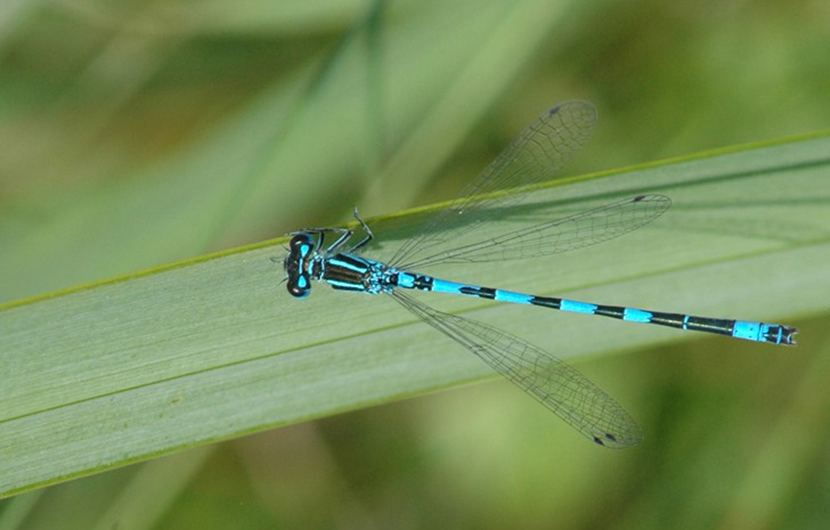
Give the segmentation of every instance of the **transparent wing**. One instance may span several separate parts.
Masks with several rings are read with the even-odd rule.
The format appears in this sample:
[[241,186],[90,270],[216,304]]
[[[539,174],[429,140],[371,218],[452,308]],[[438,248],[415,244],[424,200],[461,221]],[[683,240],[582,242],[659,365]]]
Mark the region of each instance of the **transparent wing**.
[[452,263],[498,261],[546,256],[596,244],[615,238],[635,230],[655,220],[671,206],[671,199],[661,195],[640,195],[570,216],[502,234],[496,237],[462,246],[443,249],[399,266],[404,269],[411,270],[439,263]]
[[639,426],[617,402],[576,370],[550,354],[539,348],[505,332],[479,322],[438,311],[397,290],[388,293],[397,301],[425,322],[466,347],[494,369],[536,399],[585,436],[598,444],[612,448],[622,448],[639,443],[643,436]]
[[438,252],[441,246],[450,243],[463,245],[462,236],[472,231],[488,219],[501,214],[501,210],[524,199],[523,194],[500,194],[495,192],[549,180],[583,147],[591,135],[596,119],[596,109],[592,104],[582,101],[573,101],[560,104],[545,112],[535,121],[475,179],[465,188],[460,197],[439,213],[426,225],[418,235],[405,242],[387,262],[394,267],[415,261],[421,256]]

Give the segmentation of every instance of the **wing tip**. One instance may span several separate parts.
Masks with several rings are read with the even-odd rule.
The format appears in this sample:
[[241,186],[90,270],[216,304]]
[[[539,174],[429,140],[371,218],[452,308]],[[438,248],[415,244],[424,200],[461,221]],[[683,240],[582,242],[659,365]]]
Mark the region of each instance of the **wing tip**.
[[591,102],[584,100],[569,100],[555,105],[549,109],[548,108],[547,114],[551,116],[566,112],[573,113],[581,113],[592,117],[594,122],[597,115],[597,107]]
[[637,432],[630,433],[626,433],[623,435],[617,435],[610,433],[603,433],[600,435],[592,435],[592,441],[598,445],[606,448],[615,449],[622,449],[639,444],[643,440],[642,432],[638,430]]

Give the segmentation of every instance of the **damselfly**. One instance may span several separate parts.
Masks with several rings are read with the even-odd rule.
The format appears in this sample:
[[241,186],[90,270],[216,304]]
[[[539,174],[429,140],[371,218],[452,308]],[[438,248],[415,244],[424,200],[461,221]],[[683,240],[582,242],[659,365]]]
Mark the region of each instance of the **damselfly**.
[[643,436],[640,427],[616,401],[573,368],[542,349],[494,327],[472,320],[436,310],[403,292],[409,290],[441,292],[653,324],[776,344],[794,344],[795,328],[778,324],[713,318],[581,302],[567,299],[527,294],[445,280],[417,272],[420,268],[446,263],[504,261],[546,256],[600,243],[621,236],[654,221],[672,205],[668,197],[656,194],[639,195],[562,218],[519,228],[514,225],[482,239],[478,229],[487,221],[494,221],[528,195],[521,193],[499,193],[550,179],[588,141],[596,120],[596,109],[591,103],[576,101],[559,104],[540,116],[454,201],[438,214],[415,236],[404,243],[388,261],[378,261],[358,254],[375,236],[355,210],[354,215],[366,235],[352,244],[353,231],[343,228],[315,228],[293,232],[285,265],[288,292],[299,299],[310,294],[311,280],[324,281],[337,290],[388,295],[425,322],[461,344],[590,439],[605,447],[621,448],[638,443]]

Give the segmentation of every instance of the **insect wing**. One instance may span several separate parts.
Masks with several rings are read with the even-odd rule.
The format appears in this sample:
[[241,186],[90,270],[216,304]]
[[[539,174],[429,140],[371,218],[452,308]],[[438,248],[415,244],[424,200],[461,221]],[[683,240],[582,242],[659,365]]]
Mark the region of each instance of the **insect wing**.
[[639,443],[643,436],[639,426],[617,402],[574,368],[541,349],[501,330],[482,323],[436,310],[395,289],[388,294],[398,302],[425,322],[470,350],[499,373],[504,376],[555,413],[582,434],[600,445],[611,448],[623,448]]
[[405,242],[387,262],[393,266],[404,268],[417,261],[420,256],[436,254],[449,245],[464,246],[464,236],[470,234],[483,223],[504,213],[504,209],[524,200],[527,194],[505,194],[497,192],[545,181],[556,175],[575,154],[581,150],[590,137],[596,121],[596,108],[590,103],[582,101],[564,102],[548,110],[536,120],[474,180],[466,187],[459,198],[450,203],[448,207],[436,214],[417,235]]
[[539,257],[565,252],[601,243],[636,230],[655,220],[671,206],[671,199],[661,195],[640,195],[559,219],[534,225],[463,246],[450,248],[426,255],[406,265],[407,269],[411,270],[441,263],[455,263],[501,261]]

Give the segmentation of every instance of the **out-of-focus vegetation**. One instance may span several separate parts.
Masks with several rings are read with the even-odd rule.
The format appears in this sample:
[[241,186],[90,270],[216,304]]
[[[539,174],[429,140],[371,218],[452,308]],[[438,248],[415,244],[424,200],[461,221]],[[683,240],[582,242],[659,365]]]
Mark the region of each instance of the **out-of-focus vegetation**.
[[[540,110],[563,99],[588,98],[600,108],[600,123],[590,148],[568,168],[572,174],[828,128],[830,121],[830,69],[826,68],[830,13],[824,2],[513,2],[443,1],[361,2],[9,2],[0,6],[0,301],[8,301],[275,236],[298,227],[343,222],[355,202],[372,215],[454,196]],[[580,365],[629,406],[649,433],[643,446],[624,452],[601,451],[578,438],[508,384],[490,384],[339,416],[176,455],[2,501],[0,523],[9,528],[132,528],[424,527],[821,528],[830,518],[827,402],[828,335],[820,317],[802,323],[801,347],[782,351],[712,339]]]

